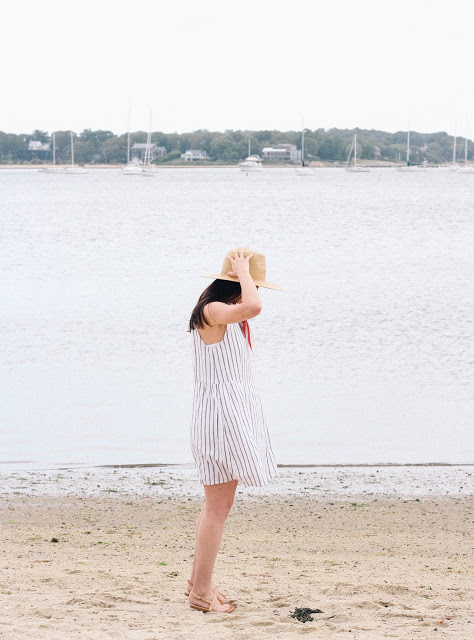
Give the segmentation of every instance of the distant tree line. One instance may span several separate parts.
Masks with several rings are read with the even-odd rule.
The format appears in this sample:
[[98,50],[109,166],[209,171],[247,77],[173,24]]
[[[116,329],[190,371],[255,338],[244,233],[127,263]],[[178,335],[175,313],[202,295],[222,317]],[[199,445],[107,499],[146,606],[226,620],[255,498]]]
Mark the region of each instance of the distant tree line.
[[[300,147],[302,134],[298,131],[279,131],[273,130],[212,132],[205,129],[183,134],[155,132],[151,135],[152,143],[167,148],[167,154],[155,159],[155,163],[166,163],[177,164],[182,162],[181,156],[187,149],[201,149],[206,151],[209,157],[204,163],[234,164],[248,155],[248,139],[251,138],[252,153],[261,154],[262,148],[274,146],[279,143],[292,143]],[[347,158],[354,133],[358,136],[358,157],[363,160],[405,161],[407,133],[402,131],[394,133],[374,130],[350,129],[305,130],[305,155],[308,160],[343,163]],[[74,134],[74,158],[76,163],[94,163],[117,164],[127,162],[127,134],[115,135],[112,131],[87,129],[78,134]],[[51,136],[46,132],[37,130],[30,134],[11,134],[0,132],[0,163],[37,163],[52,162],[52,145],[49,151],[29,151],[29,142],[35,140],[44,143],[51,143]],[[410,132],[411,162],[421,162],[426,159],[430,163],[436,164],[450,162],[453,154],[453,137],[444,132],[426,134]],[[56,163],[66,163],[71,161],[70,131],[56,131]],[[143,130],[131,133],[131,145],[137,142],[145,143],[147,135]],[[458,158],[464,158],[464,140],[458,139]],[[474,153],[472,142],[468,142],[468,158],[473,161]]]

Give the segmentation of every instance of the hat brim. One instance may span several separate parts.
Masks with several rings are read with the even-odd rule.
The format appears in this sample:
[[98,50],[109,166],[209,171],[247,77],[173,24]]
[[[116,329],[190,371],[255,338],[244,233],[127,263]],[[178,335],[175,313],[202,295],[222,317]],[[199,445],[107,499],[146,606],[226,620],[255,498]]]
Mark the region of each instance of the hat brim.
[[[269,289],[282,291],[283,289],[279,286],[273,283],[269,282],[265,280],[264,281],[260,280],[254,280],[254,284],[257,286],[267,288]],[[235,282],[239,282],[239,279],[237,277],[229,276],[224,275],[219,273],[219,274],[204,275],[200,277],[208,278],[217,279]]]

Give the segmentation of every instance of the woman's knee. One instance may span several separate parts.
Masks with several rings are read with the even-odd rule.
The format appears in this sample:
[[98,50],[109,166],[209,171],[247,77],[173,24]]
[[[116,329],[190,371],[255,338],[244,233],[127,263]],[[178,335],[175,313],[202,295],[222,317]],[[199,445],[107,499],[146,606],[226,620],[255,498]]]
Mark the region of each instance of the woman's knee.
[[208,515],[214,518],[222,520],[226,519],[231,509],[233,503],[233,499],[228,499],[221,501],[217,502],[213,502],[206,504],[205,509]]

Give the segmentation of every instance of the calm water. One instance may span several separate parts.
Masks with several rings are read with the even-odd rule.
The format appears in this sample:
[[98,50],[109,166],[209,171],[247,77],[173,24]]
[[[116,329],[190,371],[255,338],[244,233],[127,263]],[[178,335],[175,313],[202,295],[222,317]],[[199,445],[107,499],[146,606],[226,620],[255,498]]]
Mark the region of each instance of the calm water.
[[112,170],[96,170],[84,175],[49,175],[31,171],[0,171],[0,348],[1,352],[0,461],[20,460],[97,463],[191,462],[187,431],[191,404],[190,337],[186,330],[191,309],[207,281],[198,275],[219,271],[225,251],[236,245],[246,245],[267,254],[267,278],[283,286],[284,292],[261,290],[264,310],[253,322],[257,346],[257,377],[278,463],[474,462],[473,336],[473,263],[474,175],[435,170],[413,175],[382,169],[355,176],[336,169],[318,170],[313,177],[297,178],[291,169],[275,169],[247,176],[236,169],[164,169],[158,178],[125,177]]

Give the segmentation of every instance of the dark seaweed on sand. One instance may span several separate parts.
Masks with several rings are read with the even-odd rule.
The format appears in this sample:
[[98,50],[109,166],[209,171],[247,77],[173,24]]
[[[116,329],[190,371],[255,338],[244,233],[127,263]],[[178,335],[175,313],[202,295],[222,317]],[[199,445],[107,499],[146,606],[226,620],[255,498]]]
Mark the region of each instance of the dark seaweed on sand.
[[290,617],[297,619],[299,621],[304,623],[308,621],[313,621],[312,613],[323,613],[323,611],[319,609],[313,609],[306,607],[301,608],[295,608],[295,610],[290,612]]

